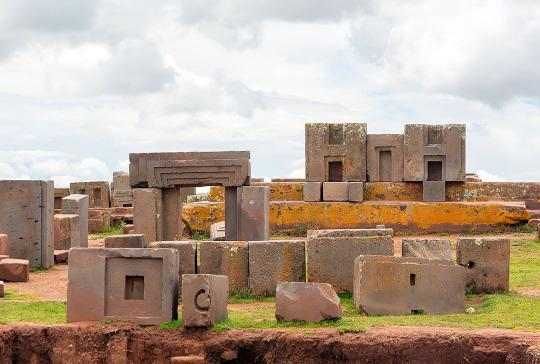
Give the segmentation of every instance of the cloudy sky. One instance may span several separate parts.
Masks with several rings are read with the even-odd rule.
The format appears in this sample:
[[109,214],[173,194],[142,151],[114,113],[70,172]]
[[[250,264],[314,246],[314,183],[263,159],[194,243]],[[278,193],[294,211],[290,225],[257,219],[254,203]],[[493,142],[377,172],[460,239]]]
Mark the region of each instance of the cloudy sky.
[[153,0],[0,0],[0,178],[53,179],[59,187],[72,181],[110,179],[114,170],[127,169],[129,152],[212,150],[251,150],[254,176],[271,177],[303,176],[304,123],[315,121],[367,121],[369,132],[401,132],[406,122],[464,122],[468,125],[467,168],[489,180],[540,180],[540,65],[540,1],[454,1],[258,0]]

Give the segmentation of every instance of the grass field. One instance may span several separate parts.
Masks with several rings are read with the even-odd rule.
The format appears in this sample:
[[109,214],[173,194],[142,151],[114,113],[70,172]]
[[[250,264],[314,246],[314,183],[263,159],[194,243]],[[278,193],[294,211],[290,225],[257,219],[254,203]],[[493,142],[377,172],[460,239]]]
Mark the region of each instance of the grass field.
[[[507,294],[479,295],[468,295],[466,301],[466,307],[473,307],[476,312],[469,314],[389,316],[366,316],[355,311],[351,296],[342,296],[341,301],[344,313],[340,320],[324,322],[319,324],[309,324],[298,322],[278,323],[274,317],[274,298],[238,297],[231,297],[229,308],[229,319],[217,325],[215,330],[241,329],[290,328],[304,329],[326,327],[331,327],[344,331],[361,331],[373,326],[397,325],[418,326],[440,326],[470,328],[500,328],[530,330],[540,330],[540,240],[512,240],[511,257],[511,274],[510,278],[511,292]],[[16,296],[8,290],[6,298],[0,301],[0,324],[23,322],[55,324],[64,323],[66,307],[63,302],[48,302],[38,301],[29,296]],[[161,325],[165,329],[181,327],[181,320]]]

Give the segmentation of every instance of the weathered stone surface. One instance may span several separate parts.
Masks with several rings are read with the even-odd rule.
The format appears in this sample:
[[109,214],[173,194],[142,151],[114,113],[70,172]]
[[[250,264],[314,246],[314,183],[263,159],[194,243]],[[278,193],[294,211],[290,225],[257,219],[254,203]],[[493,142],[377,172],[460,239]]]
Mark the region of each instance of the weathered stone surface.
[[427,169],[428,161],[437,160],[442,162],[442,181],[464,181],[466,172],[465,157],[465,140],[466,128],[464,124],[431,125],[421,124],[405,124],[403,154],[404,152],[404,181],[420,181],[429,180],[427,173]]
[[122,227],[124,235],[125,234],[134,234],[134,225],[132,224],[127,224]]
[[134,228],[136,233],[143,234],[148,242],[158,241],[162,240],[161,213],[162,215],[162,198],[160,189],[148,188],[137,188],[133,190],[134,202]]
[[232,152],[186,152],[164,153],[130,153],[130,183],[132,187],[170,188],[176,186],[184,186],[201,187],[213,185],[232,186],[241,186],[249,183],[251,173],[250,162],[250,153],[245,151],[236,151]]
[[258,296],[270,296],[275,295],[276,289],[276,285],[281,282],[292,282],[305,281],[305,240],[285,240],[281,241],[274,240],[270,241],[265,241],[249,242],[249,282],[250,294]]
[[467,288],[476,293],[507,292],[509,288],[510,239],[498,238],[459,238],[457,242],[456,253],[457,263],[465,267],[467,275]]
[[349,184],[346,182],[323,182],[323,201],[348,201],[349,197]]
[[67,316],[67,322],[114,320],[123,320],[141,324],[153,325],[174,320],[177,316],[178,290],[178,252],[173,249],[102,249],[75,248],[70,250],[69,258]]
[[5,295],[5,285],[3,281],[0,281],[0,298],[3,298]]
[[133,195],[129,180],[129,174],[125,172],[121,171],[113,172],[113,181],[111,187],[111,191],[112,197],[111,206],[116,207],[128,207],[133,205]]
[[403,181],[403,134],[367,134],[367,181]]
[[54,258],[55,264],[67,264],[68,262],[69,250],[55,250],[54,253]]
[[182,317],[184,327],[210,327],[219,322],[227,319],[227,305],[229,292],[228,289],[228,277],[223,275],[199,274],[184,274],[182,277],[182,295],[183,299],[182,308]]
[[74,214],[79,215],[79,233],[80,231],[79,246],[82,247],[88,247],[89,220],[89,199],[87,195],[77,195],[73,194],[75,195],[70,195],[62,199],[62,212],[65,214]]
[[413,257],[429,259],[437,259],[453,261],[454,258],[450,241],[447,239],[402,239],[402,257]]
[[336,293],[330,284],[324,283],[285,282],[278,284],[276,291],[276,319],[279,321],[295,321],[318,322],[330,319],[337,319],[341,317],[342,313],[340,305],[340,300]]
[[423,201],[428,202],[441,202],[445,201],[445,187],[446,183],[443,181],[423,181]]
[[70,194],[69,188],[54,188],[54,209],[57,210],[61,210],[62,208],[62,199]]
[[231,293],[248,293],[249,289],[248,279],[249,275],[249,257],[248,242],[234,242],[226,241],[224,242],[200,241],[198,247],[199,266],[197,272],[204,274],[227,275],[229,280],[229,289]]
[[109,209],[99,208],[89,208],[89,214],[88,225],[89,233],[97,233],[102,232],[108,230],[111,226],[111,214]]
[[81,240],[80,228],[79,215],[67,214],[54,214],[54,250],[68,250],[72,247],[80,247],[80,238]]
[[353,286],[353,267],[354,259],[360,255],[394,255],[393,239],[390,235],[376,236],[353,236],[347,237],[317,236],[317,234],[310,231],[306,242],[307,282],[322,282],[331,284],[337,292],[352,292]]
[[310,202],[317,202],[321,201],[322,193],[322,182],[306,182],[305,184],[304,182],[303,193],[303,201]]
[[43,267],[47,268],[54,264],[53,252],[54,248],[53,228],[54,186],[52,181],[0,181],[0,232],[8,235],[11,242],[9,255],[13,258],[27,259],[32,267]]
[[114,235],[105,237],[104,244],[105,248],[147,248],[147,243],[143,234],[125,234],[123,235]]
[[322,238],[341,237],[362,237],[385,236],[393,236],[393,229],[389,228],[381,227],[383,228],[353,229],[336,229],[314,230],[308,230],[307,235],[308,239]]
[[188,355],[184,356],[180,356],[172,357],[170,359],[170,363],[173,364],[204,364],[207,362],[204,356],[196,355]]
[[70,183],[70,194],[87,195],[89,196],[89,208],[110,208],[110,189],[109,182],[105,181],[93,181],[91,182],[76,182]]
[[197,245],[196,241],[163,241],[161,242],[155,242],[151,244],[152,247],[159,248],[165,248],[174,249],[178,252],[179,258],[179,281],[181,284],[181,278],[183,274],[193,274],[197,273],[196,269],[197,265]]
[[9,239],[7,234],[0,234],[0,255],[7,255],[9,256],[10,249],[9,246]]
[[362,202],[364,198],[364,182],[349,182],[348,185],[348,201],[353,202]]
[[465,284],[465,269],[452,262],[441,260],[430,260],[418,258],[382,256],[360,256],[355,259],[354,266],[354,289],[353,296],[355,305],[358,310],[369,315],[393,315],[417,313],[439,314],[464,312]]
[[315,182],[366,181],[366,162],[365,153],[367,142],[366,132],[367,128],[366,124],[358,123],[330,124],[326,123],[314,123],[305,125],[305,149],[306,181]]
[[110,215],[111,225],[128,224],[133,224],[133,207],[113,207],[109,209],[110,213]]
[[8,258],[0,260],[0,280],[11,282],[27,282],[29,279],[29,264],[28,260],[22,259],[16,259]]
[[221,241],[225,240],[225,221],[221,221],[211,225],[210,230],[210,240],[215,241]]
[[238,188],[237,195],[237,239],[244,241],[264,241],[269,239],[269,188],[264,186],[245,186]]
[[0,255],[0,261],[4,259],[6,259],[10,257],[7,255]]

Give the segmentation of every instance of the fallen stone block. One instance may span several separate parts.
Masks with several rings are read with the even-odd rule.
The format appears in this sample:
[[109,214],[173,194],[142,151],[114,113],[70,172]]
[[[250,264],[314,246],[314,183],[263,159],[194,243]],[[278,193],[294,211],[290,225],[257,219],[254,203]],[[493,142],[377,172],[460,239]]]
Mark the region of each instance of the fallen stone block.
[[0,298],[3,298],[5,295],[5,285],[3,281],[0,281]]
[[346,182],[323,182],[323,201],[348,201],[349,197],[349,189],[348,191],[349,184]]
[[121,320],[146,325],[155,325],[177,319],[178,291],[178,253],[173,249],[115,249],[93,248],[71,248],[69,255],[68,275],[67,322],[114,320]]
[[460,238],[457,242],[456,253],[457,263],[465,267],[467,274],[467,287],[471,292],[482,293],[505,292],[509,290],[510,243],[509,239],[500,238]]
[[320,182],[305,182],[303,188],[303,201],[308,202],[317,202],[321,201],[322,187],[322,183]]
[[11,282],[27,282],[29,279],[29,261],[22,259],[17,259],[8,258],[0,260],[0,280]]
[[144,235],[140,234],[127,234],[123,235],[115,235],[109,236],[104,239],[104,244],[105,248],[146,248],[147,244]]
[[453,261],[454,259],[451,244],[448,239],[402,239],[402,257],[413,257],[429,259],[439,259]]
[[464,311],[465,287],[465,269],[452,262],[441,260],[431,260],[419,258],[383,256],[360,256],[355,259],[354,266],[354,285],[353,296],[355,305],[358,310],[369,315],[387,315],[418,314],[422,313],[431,314],[460,313]]
[[54,253],[54,258],[55,264],[68,264],[69,250],[55,250]]
[[68,250],[72,247],[80,247],[80,238],[81,240],[79,215],[71,214],[54,214],[54,250]]
[[[309,230],[306,245],[306,250],[307,282],[315,282],[330,283],[337,292],[352,292],[353,286],[353,267],[354,259],[360,255],[394,255],[394,244],[391,235],[371,236],[361,236],[369,232],[356,231],[352,234],[357,234],[360,236],[340,236],[336,237],[332,236],[326,236],[324,233],[318,234]],[[335,233],[340,235],[345,233]]]
[[228,278],[222,275],[200,274],[186,274],[182,276],[182,295],[183,299],[182,310],[183,327],[210,327],[219,322],[227,319],[227,306],[229,291]]
[[9,256],[9,242],[8,235],[6,234],[0,234],[0,255],[5,255]]
[[336,293],[330,284],[324,283],[284,282],[277,285],[276,294],[276,319],[279,321],[295,321],[318,322],[325,320],[337,319],[341,317],[342,313],[340,305],[340,300]]
[[281,282],[291,282],[305,281],[305,240],[296,240],[273,241],[249,242],[249,282],[250,294],[258,296],[271,296],[275,295],[276,289],[276,285]]
[[198,246],[199,266],[197,272],[203,274],[224,275],[228,277],[229,290],[231,293],[244,294],[249,292],[249,285],[248,281],[249,273],[249,251],[247,242],[234,242],[228,241],[224,242],[201,241]]
[[215,223],[210,226],[210,240],[215,241],[224,241],[225,239],[225,224],[224,220],[219,222]]

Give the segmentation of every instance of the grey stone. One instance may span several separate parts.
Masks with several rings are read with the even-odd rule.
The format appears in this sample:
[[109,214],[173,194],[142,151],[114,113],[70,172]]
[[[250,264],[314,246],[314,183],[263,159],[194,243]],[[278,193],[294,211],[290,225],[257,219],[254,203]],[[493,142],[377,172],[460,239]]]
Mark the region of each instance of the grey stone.
[[111,206],[116,207],[128,207],[133,205],[133,195],[129,180],[129,174],[122,171],[113,172],[113,181],[111,187],[111,195],[112,193],[111,202]]
[[79,215],[79,231],[80,235],[79,242],[79,247],[88,247],[89,220],[89,199],[87,195],[70,195],[63,198],[62,201],[62,212],[65,214],[74,214]]
[[165,248],[174,249],[178,252],[179,258],[179,270],[178,274],[180,286],[181,289],[182,274],[193,274],[197,273],[197,245],[196,241],[163,241],[161,242],[155,242],[151,244],[151,247],[156,248]]
[[317,202],[321,201],[322,193],[322,183],[320,182],[305,182],[303,186],[303,200],[306,202]]
[[147,248],[147,243],[145,239],[143,234],[125,234],[123,235],[114,235],[105,237],[104,244],[105,248]]
[[334,229],[312,230],[308,230],[307,235],[308,239],[320,238],[341,237],[362,237],[385,236],[393,237],[393,229],[389,228],[385,228],[384,225],[382,228],[366,229]]
[[76,182],[70,183],[70,194],[85,195],[89,195],[89,208],[110,208],[110,189],[109,182],[105,181],[93,181],[91,182]]
[[133,190],[134,202],[134,230],[136,233],[143,234],[148,242],[161,241],[162,237],[161,217],[162,213],[162,201],[161,190],[149,188],[137,188]]
[[398,182],[403,180],[403,134],[368,134],[367,139],[367,171],[368,181],[375,182],[381,182],[385,181],[392,182]]
[[323,201],[335,202],[344,201],[349,201],[349,184],[346,182],[323,182]]
[[349,182],[348,185],[348,201],[353,202],[361,202],[363,201],[364,191],[364,182]]
[[249,242],[249,282],[250,294],[258,296],[270,296],[275,295],[276,289],[276,285],[281,282],[301,281],[305,281],[305,240],[287,240],[279,241],[273,240],[267,241]]
[[215,241],[221,241],[225,240],[225,221],[222,221],[215,223],[210,226],[210,240]]
[[269,187],[263,186],[243,186],[238,188],[237,199],[237,209],[238,215],[237,226],[238,240],[247,241],[263,241],[269,239],[269,196],[270,192]]
[[355,305],[358,310],[369,315],[393,315],[422,313],[433,314],[460,313],[464,311],[465,271],[462,267],[452,262],[441,260],[432,260],[407,257],[375,256],[360,256],[355,259],[354,266],[354,287],[353,296]]
[[317,322],[332,319],[337,319],[341,317],[342,313],[340,305],[340,300],[336,293],[330,284],[324,283],[285,282],[278,284],[276,291],[276,319],[279,321],[294,321]]
[[177,318],[178,291],[178,252],[173,249],[125,249],[75,248],[70,250],[69,257],[67,315],[67,322],[114,320],[129,321],[135,323],[147,325],[154,325],[170,321]]
[[182,310],[183,327],[210,327],[219,322],[227,319],[228,285],[228,277],[221,275],[199,274],[184,274],[182,277],[182,295],[183,299]]
[[423,201],[428,202],[442,202],[446,200],[446,195],[445,197],[446,192],[445,185],[446,185],[444,181],[423,181]]
[[509,291],[510,240],[505,238],[459,238],[457,242],[456,251],[457,263],[465,267],[467,275],[467,288],[474,293],[484,293],[505,292]]
[[402,239],[402,257],[413,257],[429,259],[436,259],[452,261],[454,260],[451,244],[448,239]]

